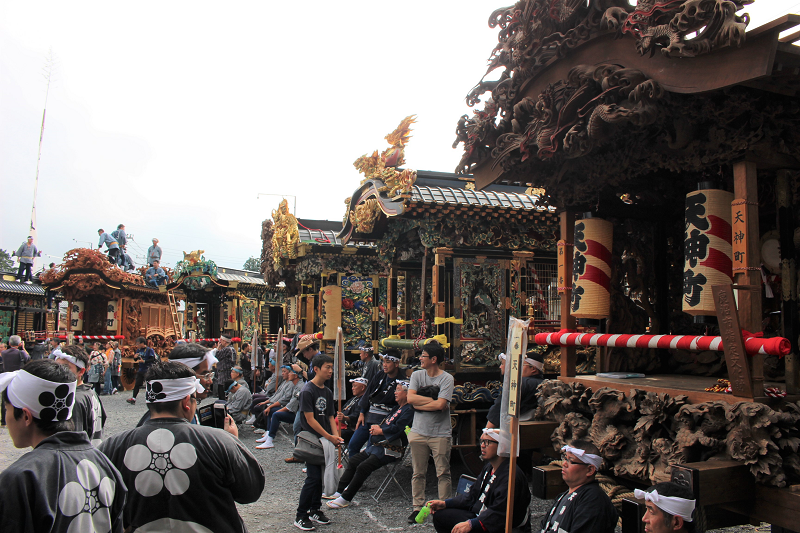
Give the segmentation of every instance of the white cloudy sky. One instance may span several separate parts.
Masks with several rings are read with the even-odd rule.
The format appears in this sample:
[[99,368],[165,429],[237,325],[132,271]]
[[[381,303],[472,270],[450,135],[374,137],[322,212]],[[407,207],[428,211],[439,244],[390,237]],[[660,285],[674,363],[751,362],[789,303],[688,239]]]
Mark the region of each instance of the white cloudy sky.
[[[189,1],[78,1],[0,0],[0,249],[16,249],[28,233],[45,88],[41,72],[50,48],[57,61],[47,106],[37,202],[38,244],[47,262],[60,258],[70,247],[96,245],[99,226],[111,231],[122,221],[136,240],[130,248],[136,261],[154,236],[160,239],[169,266],[182,258],[181,251],[201,249],[221,266],[240,268],[249,255],[260,255],[260,224],[280,202],[275,196],[257,198],[259,193],[297,196],[297,217],[341,220],[345,201],[360,180],[351,163],[364,152],[386,148],[383,138],[405,115],[419,115],[406,156],[409,168],[453,172],[461,153],[451,148],[457,117],[469,111],[462,98],[480,78],[498,34],[486,25],[493,9],[512,3],[465,0],[308,2],[241,1],[229,2]],[[748,8],[753,28],[788,12],[800,12],[798,0],[759,0]]]

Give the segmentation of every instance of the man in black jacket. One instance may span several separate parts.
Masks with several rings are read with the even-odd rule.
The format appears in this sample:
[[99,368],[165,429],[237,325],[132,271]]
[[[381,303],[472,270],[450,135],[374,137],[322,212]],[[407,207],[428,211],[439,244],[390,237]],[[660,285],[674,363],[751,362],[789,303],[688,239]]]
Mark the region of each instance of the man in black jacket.
[[612,502],[594,478],[603,462],[596,447],[590,442],[577,440],[561,449],[563,456],[562,477],[569,489],[559,497],[542,522],[542,533],[613,533],[617,524],[618,514]]
[[[468,492],[445,500],[433,500],[428,503],[433,513],[433,525],[438,533],[467,533],[473,531],[493,533],[505,531],[506,514],[508,495],[509,462],[507,458],[498,456],[497,451],[500,438],[500,429],[486,427],[480,440],[481,458],[487,463]],[[514,498],[514,509],[512,525],[515,531],[530,531],[530,517],[529,508],[531,497],[527,480],[520,468],[516,467]]]
[[383,466],[396,460],[402,456],[402,448],[408,444],[404,429],[413,422],[414,409],[407,401],[409,382],[405,381],[398,381],[395,390],[395,398],[398,405],[380,424],[375,424],[369,428],[370,442],[364,452],[360,452],[350,457],[345,471],[340,479],[338,487],[333,499],[327,503],[328,507],[335,509],[347,507],[368,477],[376,470]]
[[380,423],[397,405],[394,394],[399,374],[400,353],[398,349],[390,348],[383,357],[382,371],[373,377],[370,381],[360,403],[361,412],[355,427],[355,431],[351,437],[348,446],[348,452],[351,458],[358,453],[369,438],[369,430],[372,425]]

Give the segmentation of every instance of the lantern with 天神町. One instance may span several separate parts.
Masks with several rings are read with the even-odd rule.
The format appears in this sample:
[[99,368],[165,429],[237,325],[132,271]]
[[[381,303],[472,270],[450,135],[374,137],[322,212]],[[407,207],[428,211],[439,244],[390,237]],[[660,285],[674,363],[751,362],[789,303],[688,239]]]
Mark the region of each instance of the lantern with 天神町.
[[610,310],[610,296],[609,289],[611,270],[610,263],[613,238],[613,223],[599,218],[588,217],[575,222],[574,237],[573,274],[571,314],[577,318],[602,319],[608,317]]
[[731,205],[733,194],[723,190],[708,188],[701,185],[700,189],[686,195],[685,214],[684,253],[685,261],[683,283],[683,312],[693,315],[716,316],[716,308],[711,288],[715,285],[729,284],[732,282]]

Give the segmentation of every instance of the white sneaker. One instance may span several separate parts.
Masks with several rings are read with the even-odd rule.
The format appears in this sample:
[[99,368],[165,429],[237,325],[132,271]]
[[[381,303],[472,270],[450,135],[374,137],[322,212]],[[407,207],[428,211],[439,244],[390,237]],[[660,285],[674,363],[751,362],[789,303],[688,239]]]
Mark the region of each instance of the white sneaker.
[[256,449],[269,449],[274,447],[273,443],[270,441],[266,441],[256,446]]
[[255,421],[256,419],[255,415],[251,415],[247,420],[245,420],[244,424],[252,425]]
[[261,443],[269,441],[272,442],[272,440],[266,432],[263,436],[258,439],[256,439],[256,442]]
[[265,430],[260,428],[256,428],[254,431],[254,433],[259,434],[263,434],[267,431]]

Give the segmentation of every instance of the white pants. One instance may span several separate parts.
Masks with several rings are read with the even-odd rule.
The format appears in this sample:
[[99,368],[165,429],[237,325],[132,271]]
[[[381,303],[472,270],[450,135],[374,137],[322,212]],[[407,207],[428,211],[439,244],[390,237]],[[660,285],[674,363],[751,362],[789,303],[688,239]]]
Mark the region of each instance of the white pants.
[[325,467],[323,475],[323,494],[327,495],[331,495],[336,492],[341,474],[338,468],[338,452],[336,447],[328,440],[324,438],[320,438],[325,456]]

